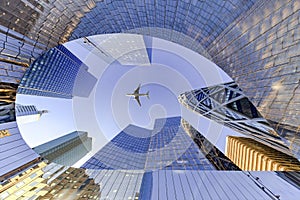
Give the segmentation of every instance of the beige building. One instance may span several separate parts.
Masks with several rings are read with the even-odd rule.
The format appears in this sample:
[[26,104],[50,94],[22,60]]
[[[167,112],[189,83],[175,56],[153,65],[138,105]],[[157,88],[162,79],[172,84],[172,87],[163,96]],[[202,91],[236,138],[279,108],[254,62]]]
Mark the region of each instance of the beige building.
[[242,137],[238,137],[228,136],[226,139],[226,147],[225,152],[226,156],[234,162],[240,169],[253,171],[257,170],[262,171],[268,170],[269,171],[300,171],[300,162],[296,158],[292,157],[265,145],[250,138]]
[[2,184],[0,186],[0,199],[5,199],[9,200],[18,199],[63,199],[67,200],[84,199],[100,199],[100,189],[99,185],[95,184],[93,179],[86,174],[84,169],[80,169],[69,167],[67,167],[53,163],[48,164],[44,162],[40,162],[32,167],[7,180]]

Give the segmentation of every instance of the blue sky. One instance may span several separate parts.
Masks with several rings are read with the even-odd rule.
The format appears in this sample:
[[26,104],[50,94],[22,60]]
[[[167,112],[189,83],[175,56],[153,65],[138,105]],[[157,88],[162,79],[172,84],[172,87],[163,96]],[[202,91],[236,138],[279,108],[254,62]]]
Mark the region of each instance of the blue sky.
[[[161,118],[171,116],[180,116],[186,112],[180,105],[177,100],[178,95],[186,91],[211,85],[219,84],[233,80],[214,64],[198,54],[188,49],[174,43],[155,38],[150,43],[148,37],[146,45],[151,45],[152,50],[151,59],[151,65],[123,65],[115,61],[109,63],[105,60],[96,52],[92,52],[83,47],[82,40],[77,40],[66,43],[65,46],[89,67],[88,71],[95,76],[98,80],[93,90],[88,98],[79,97],[75,97],[71,100],[33,96],[17,95],[17,103],[28,105],[32,104],[36,105],[38,109],[44,109],[49,110],[49,113],[44,115],[39,121],[22,125],[20,125],[21,132],[26,142],[32,147],[68,133],[74,130],[88,131],[90,137],[93,137],[93,151],[82,160],[85,160],[92,155],[129,124],[140,126],[151,129],[156,118]],[[194,126],[199,128],[205,136],[211,131],[210,138],[222,148],[224,148],[224,137],[229,134],[235,134],[225,128],[200,117],[187,114],[186,118],[191,117]],[[142,107],[139,107],[133,98],[124,95],[133,92],[140,83],[142,86],[140,92],[145,92],[150,91],[150,99],[141,96]],[[107,35],[97,36],[97,41],[107,41]],[[120,41],[116,36],[113,41],[124,42],[124,35]],[[145,53],[145,45],[141,50],[141,54]],[[142,36],[137,36],[137,41],[140,41]],[[214,134],[217,130],[221,134]],[[223,139],[220,140],[221,135]]]

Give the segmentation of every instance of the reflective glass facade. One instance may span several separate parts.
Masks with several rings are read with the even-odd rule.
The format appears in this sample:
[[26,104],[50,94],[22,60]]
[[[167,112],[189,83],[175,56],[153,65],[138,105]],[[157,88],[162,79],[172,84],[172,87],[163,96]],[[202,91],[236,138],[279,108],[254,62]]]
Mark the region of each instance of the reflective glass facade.
[[172,117],[174,118],[158,119],[155,122],[154,128],[152,131],[134,126],[131,125],[125,129],[114,138],[83,165],[82,168],[93,169],[123,169],[146,170],[166,169],[171,170],[213,170],[215,168],[198,148],[198,147],[182,128],[180,117]]
[[[195,39],[197,43],[201,43],[205,48],[230,24],[244,12],[250,8],[257,0],[249,0],[244,2],[236,1],[189,1],[173,1],[163,0],[158,2],[150,1],[124,1],[120,0],[112,1],[110,0],[102,2],[98,2],[95,8],[93,9],[83,17],[77,27],[72,34],[71,39],[79,38],[88,35],[124,32],[135,29],[135,33],[139,33],[139,28],[148,27],[154,27],[176,31]],[[164,39],[169,39],[170,35],[163,34],[163,30],[159,35]],[[223,16],[214,15],[221,12]],[[89,20],[93,17],[93,21]]]
[[15,176],[9,179],[4,183],[0,185],[0,199],[27,199],[25,200],[34,199],[95,199],[99,199],[100,195],[100,186],[97,184],[95,184],[93,179],[89,177],[83,169],[78,169],[70,167],[67,167],[53,163],[39,162],[20,172]]
[[33,164],[40,160],[39,155],[26,144],[21,135],[16,122],[9,122],[0,124],[1,133],[6,132],[5,137],[0,137],[0,182],[11,176],[17,172]]
[[38,110],[37,110],[36,106],[32,105],[19,105],[17,104],[15,108],[16,108],[16,116],[20,116],[31,115],[38,114]]
[[60,45],[48,51],[40,57],[36,59],[27,71],[24,76],[20,84],[18,89],[18,93],[22,94],[43,96],[65,98],[72,98],[73,88],[74,83],[78,72],[81,66],[87,68],[81,61],[62,45]]
[[[87,174],[96,181],[94,182],[100,185],[101,199],[125,199],[130,200],[139,199],[146,200],[169,199],[177,199],[213,200],[220,199],[233,200],[262,199],[266,200],[276,199],[280,195],[280,199],[293,199],[294,195],[299,194],[300,192],[297,188],[282,180],[278,177],[276,172],[244,172],[200,170],[157,170],[153,171],[133,170],[93,170],[87,169]],[[294,185],[296,181],[291,181]],[[283,192],[288,189],[290,191]]]
[[71,166],[74,164],[78,161],[90,151],[92,147],[92,138],[89,138],[87,132],[78,131],[74,131],[74,132],[68,134],[33,148],[35,151],[50,162],[53,162],[67,166]]
[[235,170],[237,171],[241,169],[227,157],[217,148],[207,139],[199,132],[186,121],[187,120],[182,119],[182,125],[184,129],[188,134],[191,137],[201,150],[201,151],[206,153],[205,154],[206,158],[214,165],[216,169],[221,170]]
[[15,103],[14,103],[16,95],[17,85],[13,83],[0,83],[0,123],[15,121]]
[[292,155],[292,153],[285,143],[264,118],[263,119],[255,107],[243,93],[236,83],[232,82],[205,88],[198,89],[181,94],[178,98],[181,103],[189,109],[194,111],[219,123],[223,124],[256,140],[289,155]]
[[280,0],[271,1],[255,0],[238,1],[234,0],[214,1],[161,1],[156,3],[147,1],[125,1],[71,0],[67,2],[59,0],[53,1],[39,1],[35,0],[27,1],[16,0],[13,4],[10,0],[1,1],[0,48],[0,82],[19,83],[28,65],[44,51],[68,40],[100,33],[128,32],[154,36],[178,43],[196,51],[210,59],[223,69],[235,80],[266,119],[274,121],[276,125],[280,125],[284,128],[294,127],[292,134],[296,134],[299,118],[298,78],[300,72],[297,67],[299,55],[299,44],[300,40],[298,31],[300,24],[298,19],[300,6],[298,0],[289,0],[285,2]]
[[[298,0],[277,0],[271,1],[261,0],[255,1],[251,0],[241,1],[231,0],[189,1],[125,1],[71,0],[67,1],[3,0],[0,7],[0,82],[19,84],[27,66],[44,51],[62,42],[68,41],[70,34],[72,39],[97,33],[116,32],[123,32],[142,33],[170,40],[207,55],[218,65],[228,73],[239,85],[265,118],[272,121],[273,126],[282,136],[286,135],[291,149],[299,155],[299,149],[295,143],[298,139],[300,114],[299,103],[299,54],[300,34],[298,30],[300,26],[299,15],[300,4]],[[238,180],[233,178],[234,174],[224,177],[219,174],[213,179],[205,181],[197,180],[205,186],[197,190],[191,187],[192,191],[200,191],[202,199],[270,199],[270,194],[266,196],[255,196],[256,192],[267,192],[266,187],[257,182],[259,189],[246,184],[243,176]],[[10,158],[12,162],[21,162],[24,149],[16,150],[20,147],[14,143],[10,147],[1,148],[1,158]],[[10,129],[14,119],[14,109],[7,109],[6,105],[11,103],[6,103],[2,109],[6,112],[5,119],[1,121],[1,131]],[[271,191],[277,195],[285,190],[294,195],[287,197],[281,194],[280,199],[293,199],[298,193],[286,185],[282,188],[275,187]],[[158,189],[153,198],[164,198],[166,193],[171,190]],[[180,175],[179,186],[180,194],[191,194],[181,188],[186,175]],[[11,135],[1,140],[1,146],[17,140],[10,138]],[[20,164],[10,164],[7,169],[12,171],[19,168]],[[228,179],[232,180],[223,185],[220,192],[218,184]],[[268,184],[276,183],[277,178],[272,177]],[[161,181],[166,175],[162,174],[158,180]],[[255,174],[261,178],[265,174]],[[191,198],[199,198],[195,193]],[[23,139],[17,135],[19,142]],[[6,165],[0,165],[1,170]],[[168,179],[167,184],[174,179]],[[208,194],[204,191],[210,192],[215,194]],[[6,148],[12,153],[7,153]],[[221,192],[226,191],[227,195]]]

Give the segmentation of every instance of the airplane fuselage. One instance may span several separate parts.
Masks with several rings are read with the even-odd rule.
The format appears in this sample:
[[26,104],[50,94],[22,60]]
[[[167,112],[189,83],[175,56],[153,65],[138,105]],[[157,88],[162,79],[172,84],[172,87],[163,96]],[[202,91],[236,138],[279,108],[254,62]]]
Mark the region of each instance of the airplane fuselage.
[[137,102],[139,105],[140,107],[141,105],[141,103],[139,97],[142,96],[146,96],[149,100],[149,90],[148,92],[143,94],[141,93],[139,93],[139,92],[141,85],[140,83],[138,87],[133,93],[129,94],[126,94],[126,96],[133,97],[134,97],[134,98]]
[[139,96],[148,96],[148,94],[126,94],[126,96],[138,97]]

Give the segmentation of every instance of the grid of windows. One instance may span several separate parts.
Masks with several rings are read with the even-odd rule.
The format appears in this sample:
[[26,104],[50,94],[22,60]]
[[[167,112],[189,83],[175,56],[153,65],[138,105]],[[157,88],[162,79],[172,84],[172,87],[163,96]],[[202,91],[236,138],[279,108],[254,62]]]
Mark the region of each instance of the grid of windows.
[[186,121],[187,120],[182,119],[182,125],[184,129],[192,138],[197,145],[205,155],[206,158],[213,164],[216,169],[221,170],[240,170],[236,165],[208,140],[199,132]]
[[114,138],[111,142],[116,146],[130,152],[137,153],[145,153],[148,151],[150,138],[149,137],[145,138],[143,138],[135,137],[124,132],[120,132],[117,137]]
[[182,127],[180,117],[173,117],[175,118],[160,119],[156,120],[154,128],[150,141],[149,150],[145,166],[146,170],[164,169],[177,170],[210,170],[215,169],[212,164],[208,161],[203,153],[202,153],[194,142],[187,134]]
[[92,139],[88,137],[87,132],[75,131],[71,133],[50,141],[46,143],[40,145],[34,148],[33,149],[43,157],[50,161],[50,162],[54,162],[65,165],[70,166],[74,164],[90,151],[92,146]]
[[149,145],[149,138],[151,134],[151,130],[146,129],[138,127],[133,125],[129,125],[119,134],[100,150],[81,167],[92,169],[144,169],[146,156]]
[[[186,133],[181,126],[181,117],[176,117],[174,118],[160,119],[156,120],[153,131],[148,130],[133,126],[128,127],[100,150],[82,166],[83,168],[94,169],[141,169],[146,170],[167,169],[190,170],[208,170],[215,169],[213,165],[209,162],[193,141]],[[138,138],[139,132],[142,137]]]
[[[158,2],[152,1],[129,1],[115,0],[96,3],[96,7],[84,16],[72,34],[71,39],[79,38],[88,35],[124,32],[135,29],[139,34],[138,29],[145,27],[153,27],[174,30],[195,39],[205,47],[208,47],[217,36],[238,17],[244,12],[248,10],[257,0],[241,1],[187,1],[180,0],[176,1],[162,0]],[[216,13],[222,13],[222,16],[214,14]],[[163,39],[168,39],[162,34]]]
[[289,155],[293,155],[284,142],[264,118],[263,119],[257,110],[241,90],[234,82],[231,82],[205,88],[198,89],[181,94],[178,98],[180,102],[188,108],[194,110],[202,115],[232,128],[262,143],[278,150]]
[[29,115],[38,114],[38,110],[37,110],[36,106],[32,105],[21,105],[17,104],[15,108],[16,110],[16,116],[20,116]]
[[43,96],[55,97],[68,98],[72,98],[72,94],[74,82],[80,67],[83,66],[85,67],[84,64],[62,45],[60,45],[48,51],[36,60],[32,64],[25,74],[17,91],[21,94],[25,94]]

